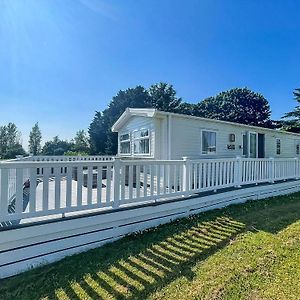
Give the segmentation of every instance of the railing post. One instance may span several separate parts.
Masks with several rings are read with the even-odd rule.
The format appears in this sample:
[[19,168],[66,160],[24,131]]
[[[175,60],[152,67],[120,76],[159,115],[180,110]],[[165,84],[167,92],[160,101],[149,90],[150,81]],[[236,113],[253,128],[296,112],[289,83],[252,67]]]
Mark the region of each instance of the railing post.
[[236,159],[234,166],[234,179],[236,189],[241,187],[242,179],[242,158],[239,156],[237,156]]
[[295,179],[298,180],[299,178],[299,161],[298,157],[296,157],[294,158],[295,162],[295,170],[294,168],[295,172]]
[[113,207],[115,208],[119,207],[120,203],[120,192],[121,170],[121,161],[119,158],[115,158],[115,159],[113,162],[113,184],[114,188],[113,199]]
[[270,181],[268,182],[273,183],[274,183],[275,175],[275,162],[273,157],[271,157],[269,158],[270,162],[269,171],[270,177]]
[[[187,157],[183,157],[183,188],[184,194],[185,196],[189,196],[190,192],[190,180],[191,168],[190,159]],[[169,175],[170,177],[170,174]]]

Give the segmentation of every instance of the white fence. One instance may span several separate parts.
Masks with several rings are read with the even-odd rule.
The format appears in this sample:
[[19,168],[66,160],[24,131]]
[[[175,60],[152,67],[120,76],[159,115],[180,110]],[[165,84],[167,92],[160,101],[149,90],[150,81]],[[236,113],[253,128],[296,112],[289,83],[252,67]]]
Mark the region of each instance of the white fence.
[[34,159],[22,161],[15,161],[0,163],[0,222],[25,220],[34,221],[38,216],[45,219],[75,213],[84,213],[108,207],[113,209],[122,206],[150,201],[162,201],[173,198],[188,196],[202,192],[266,182],[272,183],[279,180],[296,179],[300,176],[300,163],[298,159],[252,159],[232,158],[228,159],[174,160],[122,160],[109,157],[102,159],[82,157],[75,161],[69,157],[48,158],[44,160],[40,156],[39,161]]

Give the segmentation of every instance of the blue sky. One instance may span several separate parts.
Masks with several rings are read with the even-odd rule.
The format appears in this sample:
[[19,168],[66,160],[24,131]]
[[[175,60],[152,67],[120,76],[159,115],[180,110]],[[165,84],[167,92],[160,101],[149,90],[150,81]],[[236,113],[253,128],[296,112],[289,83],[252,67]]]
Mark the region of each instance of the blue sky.
[[141,85],[147,87],[153,83],[164,81],[173,84],[178,93],[185,101],[196,102],[221,91],[236,87],[248,87],[263,94],[271,104],[273,118],[279,118],[295,105],[292,94],[293,89],[300,87],[300,1],[253,0],[249,1],[179,0],[113,0],[109,1],[95,0],[0,0],[0,124],[15,122],[21,131],[25,148],[30,129],[35,122],[39,122],[45,140],[57,135],[63,138],[71,138],[77,130],[87,128],[96,110],[102,110],[118,90]]

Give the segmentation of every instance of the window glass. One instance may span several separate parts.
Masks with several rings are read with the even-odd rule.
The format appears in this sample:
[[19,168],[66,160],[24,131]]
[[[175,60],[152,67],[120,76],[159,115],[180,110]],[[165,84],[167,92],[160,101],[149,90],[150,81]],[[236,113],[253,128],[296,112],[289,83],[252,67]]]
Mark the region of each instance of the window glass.
[[249,148],[250,152],[250,158],[256,158],[257,156],[257,134],[255,133],[250,133],[249,138],[250,136],[250,150]]
[[133,135],[134,139],[133,143],[134,147],[134,154],[149,154],[150,152],[150,139],[149,130],[147,129],[140,129],[142,130],[135,131]]
[[120,153],[125,154],[129,154],[131,152],[130,149],[130,143],[129,141],[127,142],[121,142],[120,145]]
[[278,137],[276,140],[276,155],[280,155],[281,153],[281,141]]
[[137,154],[148,154],[150,152],[149,143],[149,139],[142,139],[144,140],[135,141],[134,144],[134,153]]
[[120,141],[130,140],[128,139],[130,138],[129,134],[122,134],[120,137]]
[[212,154],[216,153],[216,132],[208,131],[202,131],[202,154]]
[[296,144],[296,155],[299,155],[300,153],[300,144]]
[[131,153],[130,140],[130,135],[131,134],[128,133],[120,135],[120,153],[123,154],[127,154]]

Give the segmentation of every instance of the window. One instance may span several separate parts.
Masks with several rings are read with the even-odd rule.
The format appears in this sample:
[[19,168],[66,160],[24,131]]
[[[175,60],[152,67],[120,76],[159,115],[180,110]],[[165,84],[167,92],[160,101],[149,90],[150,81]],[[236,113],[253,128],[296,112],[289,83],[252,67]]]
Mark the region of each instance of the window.
[[281,140],[278,138],[276,138],[276,155],[280,155],[281,153]]
[[120,135],[120,153],[123,154],[129,154],[131,153],[130,140],[130,135],[131,134],[128,133]]
[[296,155],[299,155],[300,153],[300,144],[296,144]]
[[243,134],[242,146],[242,150],[243,156],[247,157],[248,155],[248,141],[247,134]]
[[150,154],[150,137],[149,130],[147,129],[140,129],[142,130],[135,131],[133,134],[133,140],[134,150],[134,154]]
[[202,154],[215,154],[216,152],[216,132],[210,131],[202,131]]

